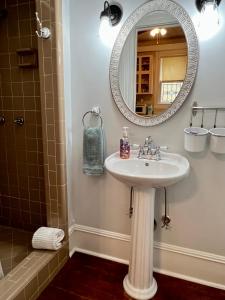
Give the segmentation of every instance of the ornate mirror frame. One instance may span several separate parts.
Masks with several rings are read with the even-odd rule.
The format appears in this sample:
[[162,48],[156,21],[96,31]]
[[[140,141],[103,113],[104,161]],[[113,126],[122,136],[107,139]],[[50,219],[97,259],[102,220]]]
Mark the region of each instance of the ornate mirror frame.
[[[195,79],[197,71],[199,56],[199,50],[197,36],[192,22],[186,11],[178,4],[170,0],[152,0],[138,7],[127,19],[121,29],[116,40],[112,51],[110,65],[110,81],[111,89],[114,100],[120,111],[128,120],[137,125],[142,126],[154,126],[167,120],[176,113],[186,99],[191,89]],[[188,61],[186,75],[182,87],[175,100],[167,110],[158,116],[148,117],[140,116],[130,110],[130,109],[126,104],[122,96],[119,83],[119,66],[121,53],[124,45],[129,34],[134,28],[138,21],[147,14],[151,13],[157,11],[167,12],[178,20],[185,34],[188,50]]]

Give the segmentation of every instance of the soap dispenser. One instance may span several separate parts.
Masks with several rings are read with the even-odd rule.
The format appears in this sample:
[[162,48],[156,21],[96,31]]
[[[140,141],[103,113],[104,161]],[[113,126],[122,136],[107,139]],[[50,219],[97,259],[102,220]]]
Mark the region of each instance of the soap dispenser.
[[124,159],[128,159],[130,156],[130,146],[128,136],[128,127],[123,127],[122,138],[120,140],[120,158]]

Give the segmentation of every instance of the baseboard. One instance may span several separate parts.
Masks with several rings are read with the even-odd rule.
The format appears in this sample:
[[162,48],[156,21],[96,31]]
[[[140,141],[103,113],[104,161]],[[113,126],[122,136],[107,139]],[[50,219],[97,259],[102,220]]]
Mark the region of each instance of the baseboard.
[[[163,274],[190,281],[209,286],[225,290],[225,257],[206,252],[191,249],[177,246],[160,242],[154,242],[154,271]],[[69,231],[70,237],[70,257],[75,251],[80,252],[126,264],[128,265],[130,245],[130,236],[123,234],[86,226],[76,224],[71,226]]]
[[130,236],[114,232],[104,230],[86,226],[76,224],[70,227],[69,232],[70,255],[78,248],[86,251],[90,251],[96,255],[98,253],[102,255],[106,255],[108,260],[109,259],[122,262],[128,260]]
[[70,252],[69,256],[72,257],[72,255],[76,252],[82,253],[90,255],[101,258],[109,260],[123,264],[129,265],[129,261],[127,260],[121,259],[117,257],[115,257],[108,255],[100,253],[99,253],[92,251],[80,248],[75,248],[71,251]]

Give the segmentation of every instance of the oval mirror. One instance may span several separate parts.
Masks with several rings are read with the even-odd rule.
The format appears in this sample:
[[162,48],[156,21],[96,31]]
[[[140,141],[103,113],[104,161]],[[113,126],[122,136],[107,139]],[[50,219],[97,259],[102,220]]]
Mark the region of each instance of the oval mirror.
[[187,97],[193,84],[197,71],[199,50],[197,38],[193,24],[186,11],[179,5],[169,0],[153,0],[144,4],[135,10],[125,22],[121,29],[113,48],[111,57],[110,70],[110,81],[113,98],[122,114],[130,121],[141,126],[153,126],[163,122],[172,116],[180,107]]

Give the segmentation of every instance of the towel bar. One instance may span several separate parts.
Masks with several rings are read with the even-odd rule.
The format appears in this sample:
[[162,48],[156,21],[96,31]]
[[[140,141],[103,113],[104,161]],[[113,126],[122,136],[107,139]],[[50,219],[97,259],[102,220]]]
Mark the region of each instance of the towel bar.
[[225,107],[205,106],[198,106],[197,102],[194,102],[191,109],[190,124],[190,128],[192,125],[192,121],[193,117],[195,117],[198,111],[201,111],[202,113],[201,124],[201,128],[203,128],[204,118],[204,114],[206,110],[211,110],[215,111],[214,124],[214,128],[216,128],[216,124],[218,111],[224,111],[225,113]]
[[85,127],[85,123],[84,120],[87,115],[90,114],[94,115],[100,118],[101,122],[101,128],[103,125],[103,120],[100,114],[95,112],[96,111],[90,110],[92,111],[88,111],[83,115],[82,122],[84,127]]

